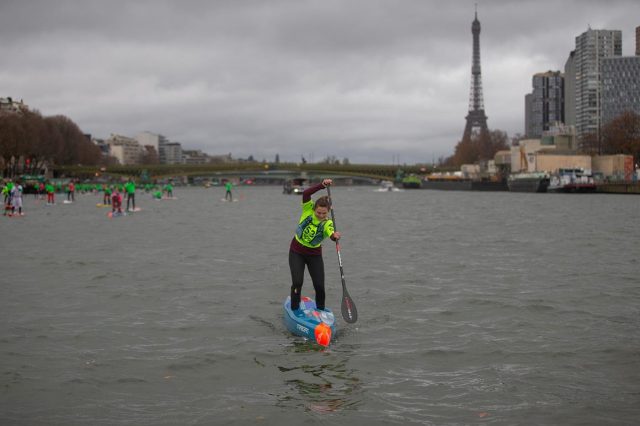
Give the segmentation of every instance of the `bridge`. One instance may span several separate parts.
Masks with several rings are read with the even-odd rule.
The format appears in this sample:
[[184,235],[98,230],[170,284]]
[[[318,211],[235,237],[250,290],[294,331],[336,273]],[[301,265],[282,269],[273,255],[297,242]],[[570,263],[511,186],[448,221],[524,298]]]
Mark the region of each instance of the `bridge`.
[[53,167],[53,175],[57,178],[66,177],[86,179],[94,179],[100,177],[133,177],[139,180],[154,180],[172,177],[197,177],[218,179],[233,178],[254,179],[274,183],[298,177],[314,178],[327,177],[337,179],[394,180],[399,174],[424,174],[432,171],[432,167],[424,165],[391,165],[367,164],[293,163],[223,162],[219,163],[195,164],[148,164],[102,166],[59,166]]

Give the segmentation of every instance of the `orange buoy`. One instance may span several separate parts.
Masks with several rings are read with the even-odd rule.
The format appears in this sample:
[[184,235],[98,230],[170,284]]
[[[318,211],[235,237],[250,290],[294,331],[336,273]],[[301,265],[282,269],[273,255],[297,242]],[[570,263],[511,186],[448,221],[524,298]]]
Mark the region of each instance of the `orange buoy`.
[[314,331],[316,340],[319,345],[327,347],[330,343],[331,339],[331,329],[328,325],[324,323],[320,323],[315,327]]

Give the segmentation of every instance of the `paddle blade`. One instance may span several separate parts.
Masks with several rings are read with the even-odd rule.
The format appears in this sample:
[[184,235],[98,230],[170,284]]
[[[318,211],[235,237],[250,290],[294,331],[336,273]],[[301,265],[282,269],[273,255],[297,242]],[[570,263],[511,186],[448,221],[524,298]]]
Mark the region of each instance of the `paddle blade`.
[[343,318],[347,323],[356,323],[358,315],[357,313],[357,309],[354,302],[346,291],[343,293],[343,297],[341,306],[341,310]]

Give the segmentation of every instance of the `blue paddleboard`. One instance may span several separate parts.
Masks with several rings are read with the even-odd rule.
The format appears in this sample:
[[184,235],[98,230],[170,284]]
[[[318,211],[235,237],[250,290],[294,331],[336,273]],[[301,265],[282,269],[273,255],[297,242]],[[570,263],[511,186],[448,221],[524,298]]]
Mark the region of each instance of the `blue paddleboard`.
[[127,216],[127,213],[123,211],[124,212],[120,212],[116,211],[117,212],[108,212],[107,215],[110,218],[120,217]]
[[300,309],[295,314],[291,309],[291,301],[289,296],[284,303],[284,321],[285,325],[290,332],[299,336],[304,337],[325,347],[329,345],[331,340],[335,336],[336,328],[335,317],[330,309],[322,310],[317,309],[315,301],[308,297],[302,296],[300,304]]

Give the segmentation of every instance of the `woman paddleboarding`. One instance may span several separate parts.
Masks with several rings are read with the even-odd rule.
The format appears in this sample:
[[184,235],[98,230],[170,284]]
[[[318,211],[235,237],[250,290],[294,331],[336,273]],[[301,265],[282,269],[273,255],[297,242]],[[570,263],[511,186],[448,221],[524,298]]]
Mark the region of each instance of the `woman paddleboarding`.
[[289,259],[292,280],[291,291],[291,310],[295,312],[299,309],[305,266],[308,268],[315,291],[317,309],[325,310],[324,267],[321,243],[326,238],[330,238],[334,241],[340,240],[340,233],[334,230],[333,221],[328,217],[331,206],[329,197],[325,196],[320,197],[315,202],[310,198],[314,193],[331,185],[332,179],[324,179],[322,182],[305,190],[302,197],[302,211],[295,234],[290,244]]

